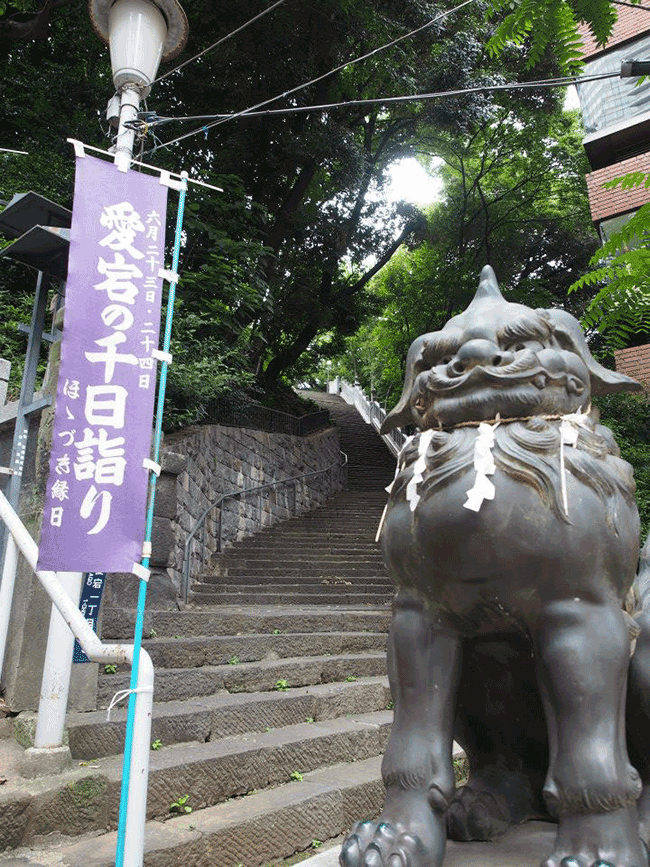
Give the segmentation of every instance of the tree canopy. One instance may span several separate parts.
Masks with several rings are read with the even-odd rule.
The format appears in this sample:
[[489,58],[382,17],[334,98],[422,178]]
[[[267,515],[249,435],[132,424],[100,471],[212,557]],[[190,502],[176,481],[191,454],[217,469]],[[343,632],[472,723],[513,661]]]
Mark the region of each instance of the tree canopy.
[[[538,24],[550,5],[548,0],[521,0],[507,7],[475,1],[442,18],[434,2],[324,0],[307,5],[288,0],[269,15],[154,85],[146,107],[167,118],[236,112],[314,81],[269,107],[287,108],[340,103],[335,109],[232,118],[167,148],[154,147],[202,124],[174,122],[155,127],[143,143],[144,159],[167,168],[184,169],[224,188],[224,195],[191,194],[181,265],[182,282],[171,389],[178,416],[187,419],[206,389],[209,396],[247,381],[267,390],[304,369],[312,354],[333,354],[376,307],[377,292],[367,288],[406,243],[411,249],[434,235],[442,244],[428,246],[429,265],[464,297],[476,269],[489,260],[517,286],[539,279],[539,272],[576,270],[588,244],[580,232],[564,233],[576,192],[568,196],[565,177],[576,175],[569,131],[554,125],[561,92],[544,89],[490,95],[478,92],[441,100],[362,105],[349,102],[549,77],[561,69],[550,47],[555,26],[560,44],[566,44],[568,9],[574,21],[586,20],[601,41],[607,34],[609,4],[555,1],[543,42]],[[29,151],[29,157],[4,156],[0,197],[31,188],[70,206],[73,164],[68,135],[105,148],[111,138],[102,111],[112,89],[107,50],[94,35],[82,0],[17,0],[11,6],[0,2],[0,63],[5,114],[3,147]],[[391,162],[402,156],[434,154],[445,159],[446,211],[437,209],[428,216],[405,202],[381,207],[377,200]],[[185,0],[191,36],[184,57],[189,58],[259,13],[265,7],[257,0],[211,4],[201,0]],[[31,293],[19,268],[3,268],[0,274],[0,301],[11,302],[12,316],[0,330],[0,353],[15,353],[14,319]],[[431,25],[380,54],[371,51],[434,20]],[[450,233],[444,222],[452,211],[456,221]],[[370,53],[362,63],[342,65]],[[543,213],[534,209],[546,197]],[[502,142],[517,150],[506,154]]]
[[[441,137],[437,131],[428,131],[421,140],[429,152],[443,157],[444,198],[427,211],[427,227],[418,244],[401,250],[373,281],[369,290],[376,313],[348,340],[340,371],[374,390],[381,399],[390,402],[401,388],[403,360],[412,340],[420,334],[441,328],[450,317],[464,310],[475,293],[480,270],[487,262],[494,267],[505,296],[533,307],[566,306],[568,287],[584,270],[598,242],[591,225],[584,188],[585,159],[579,148],[581,131],[575,114],[543,115],[525,108],[516,115],[512,107],[495,109],[491,117],[464,137]],[[585,291],[571,296],[573,312],[580,315],[587,300]]]

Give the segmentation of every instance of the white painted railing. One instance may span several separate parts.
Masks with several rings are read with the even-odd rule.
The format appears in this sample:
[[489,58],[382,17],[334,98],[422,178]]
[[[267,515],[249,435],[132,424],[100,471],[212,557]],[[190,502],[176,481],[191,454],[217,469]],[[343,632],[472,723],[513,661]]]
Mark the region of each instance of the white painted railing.
[[[131,759],[131,783],[129,795],[124,847],[124,867],[141,867],[143,862],[152,711],[154,671],[149,653],[141,649],[139,659],[139,673],[136,691],[134,730]],[[121,644],[103,644],[63,587],[56,572],[37,570],[38,547],[5,496],[0,492],[0,518],[6,525],[16,544],[68,627],[78,639],[88,657],[95,662],[133,665],[133,646]],[[50,682],[56,673],[44,671],[44,682]],[[67,687],[63,691],[67,700]]]
[[[379,432],[382,424],[387,415],[386,409],[377,401],[369,399],[359,385],[352,385],[342,379],[338,378],[328,383],[328,393],[338,393],[349,404],[355,407],[366,423],[371,424]],[[387,434],[381,436],[393,455],[398,456],[407,438],[403,431],[399,429],[394,429]]]

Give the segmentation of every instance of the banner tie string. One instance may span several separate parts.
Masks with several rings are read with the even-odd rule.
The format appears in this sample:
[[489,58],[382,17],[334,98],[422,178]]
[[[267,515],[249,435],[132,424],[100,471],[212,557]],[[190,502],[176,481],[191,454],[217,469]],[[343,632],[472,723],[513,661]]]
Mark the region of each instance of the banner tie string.
[[143,693],[153,693],[153,685],[143,686],[133,688],[128,688],[117,691],[114,695],[107,709],[107,721],[110,721],[110,714],[112,709],[119,703],[126,699],[130,694]]

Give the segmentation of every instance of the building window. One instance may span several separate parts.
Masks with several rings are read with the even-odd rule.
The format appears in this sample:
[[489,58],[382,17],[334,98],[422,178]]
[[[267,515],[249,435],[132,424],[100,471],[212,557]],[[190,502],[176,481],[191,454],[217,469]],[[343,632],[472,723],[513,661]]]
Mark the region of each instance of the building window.
[[[650,111],[650,82],[646,81],[641,86],[637,86],[637,78],[613,78],[578,85],[578,91],[585,130],[588,135],[604,128]],[[634,59],[647,59],[650,55],[650,34],[642,38],[619,48],[609,51],[604,55],[585,64],[583,71],[584,76],[606,72],[620,72],[621,63],[625,60]]]

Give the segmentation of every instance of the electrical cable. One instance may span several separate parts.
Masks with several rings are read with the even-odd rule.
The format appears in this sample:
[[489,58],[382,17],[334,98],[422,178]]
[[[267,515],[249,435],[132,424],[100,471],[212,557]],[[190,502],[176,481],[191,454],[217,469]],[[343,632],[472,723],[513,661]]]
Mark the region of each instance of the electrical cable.
[[278,1],[243,24],[191,58],[188,59],[171,70],[160,76],[152,82],[152,85],[157,83],[168,77],[193,61],[198,59],[206,54],[266,15],[273,10],[287,1],[285,0],[276,0]]
[[[591,82],[620,76],[620,72],[606,72],[578,78],[569,76],[561,78],[537,80],[527,82],[478,86],[469,88],[421,94],[372,98],[325,104],[293,107],[246,112],[243,117],[252,117],[279,115],[313,111],[321,111],[350,106],[368,105],[447,98],[476,93],[522,89],[561,87]],[[134,121],[131,125],[139,124],[138,129],[150,128],[171,122],[206,120],[216,118],[224,121],[241,117],[241,113],[224,114],[170,118],[166,117],[151,119],[145,121]],[[165,145],[172,144],[194,133],[189,134],[164,143]],[[198,133],[210,127],[202,127]]]
[[442,12],[423,25],[355,59],[348,61],[321,75],[289,90],[226,117],[216,120],[212,123],[184,135],[169,142],[164,143],[163,147],[176,143],[181,140],[203,132],[226,121],[245,115],[273,102],[288,96],[306,88],[346,68],[369,58],[387,49],[412,36],[416,35],[441,20],[477,0],[464,0],[460,4],[453,8]]

